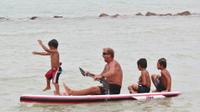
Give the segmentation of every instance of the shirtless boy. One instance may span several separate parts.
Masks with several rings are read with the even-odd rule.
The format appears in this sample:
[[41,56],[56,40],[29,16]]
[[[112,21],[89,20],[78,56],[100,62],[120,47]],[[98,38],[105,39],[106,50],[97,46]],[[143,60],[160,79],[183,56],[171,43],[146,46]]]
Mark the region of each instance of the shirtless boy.
[[43,44],[41,40],[38,40],[39,45],[44,49],[44,52],[39,52],[33,51],[32,53],[35,55],[50,56],[51,62],[51,69],[47,72],[45,76],[46,78],[47,84],[45,88],[42,90],[45,91],[51,89],[50,82],[52,78],[52,81],[55,87],[54,95],[60,95],[59,88],[58,80],[62,70],[61,66],[60,68],[59,53],[57,49],[58,45],[58,44],[57,40],[53,39],[51,40],[50,40],[48,44],[49,48],[48,48]]
[[161,70],[161,75],[155,75],[155,74],[151,76],[154,86],[155,84],[156,90],[154,91],[159,92],[163,91],[167,92],[170,92],[171,90],[171,77],[169,72],[166,68],[167,66],[167,62],[165,58],[160,58],[157,63],[157,66],[158,70]]
[[148,93],[150,90],[151,84],[151,80],[149,74],[150,73],[146,70],[147,66],[147,60],[144,58],[142,58],[138,60],[137,63],[137,65],[140,72],[141,70],[141,74],[139,78],[138,84],[133,84],[128,87],[129,92],[132,93]]

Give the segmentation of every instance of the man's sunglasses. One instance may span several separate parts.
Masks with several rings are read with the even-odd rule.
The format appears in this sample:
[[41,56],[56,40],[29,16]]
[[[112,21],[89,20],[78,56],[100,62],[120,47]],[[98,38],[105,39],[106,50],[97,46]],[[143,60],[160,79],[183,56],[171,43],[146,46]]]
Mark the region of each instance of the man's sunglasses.
[[109,53],[103,52],[102,55],[109,55]]

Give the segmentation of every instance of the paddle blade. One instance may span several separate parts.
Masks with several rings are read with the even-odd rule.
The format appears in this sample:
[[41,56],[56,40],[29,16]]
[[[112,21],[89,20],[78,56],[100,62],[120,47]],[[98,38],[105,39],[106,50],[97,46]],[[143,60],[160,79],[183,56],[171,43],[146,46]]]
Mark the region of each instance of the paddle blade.
[[85,73],[85,72],[80,66],[79,69],[82,75],[85,76],[86,76]]

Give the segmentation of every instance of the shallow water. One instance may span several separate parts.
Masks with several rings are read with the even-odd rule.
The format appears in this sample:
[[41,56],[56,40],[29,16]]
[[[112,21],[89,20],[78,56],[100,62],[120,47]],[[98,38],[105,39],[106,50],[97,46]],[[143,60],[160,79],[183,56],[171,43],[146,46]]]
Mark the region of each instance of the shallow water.
[[[123,2],[118,0],[102,1],[72,1],[42,1],[17,1],[8,0],[6,1],[0,1],[0,8],[1,16],[9,18],[9,20],[0,20],[0,45],[1,51],[0,58],[0,87],[2,90],[0,94],[1,101],[0,106],[0,110],[6,112],[19,112],[23,111],[36,112],[58,112],[62,111],[77,112],[82,111],[86,112],[97,111],[95,112],[103,111],[120,112],[145,111],[150,112],[159,111],[174,111],[178,112],[199,111],[200,101],[198,98],[200,90],[198,87],[199,76],[200,52],[200,27],[199,16],[176,16],[156,17],[134,16],[134,14],[140,11],[143,12],[150,11],[159,12],[168,12],[175,13],[185,10],[189,10],[194,13],[200,13],[199,1],[180,1],[165,0],[161,3],[157,0],[151,2],[146,0],[142,1],[129,1]],[[51,38],[56,38],[59,42],[59,49],[64,71],[61,76],[60,83],[65,82],[71,87],[77,89],[98,85],[98,83],[89,78],[82,77],[78,69],[79,66],[94,73],[100,73],[105,64],[101,56],[102,48],[107,47],[112,47],[115,51],[115,58],[122,66],[124,74],[122,93],[128,93],[127,86],[138,81],[139,73],[137,69],[136,62],[139,58],[144,57],[148,59],[148,71],[151,73],[159,73],[155,66],[158,58],[163,57],[167,58],[168,64],[168,68],[172,76],[172,89],[181,91],[182,95],[174,98],[146,101],[130,101],[114,102],[98,103],[78,105],[32,105],[22,104],[18,101],[21,94],[53,94],[53,89],[47,92],[41,92],[45,84],[44,74],[49,68],[49,57],[32,56],[31,52],[35,50],[42,51],[37,42],[38,39],[44,40],[45,45]],[[97,18],[101,12],[106,12],[110,14],[120,13],[129,16],[123,16],[116,18]],[[60,19],[50,18],[55,15],[62,15],[65,17]],[[41,17],[35,20],[29,20],[28,18],[35,15]]]

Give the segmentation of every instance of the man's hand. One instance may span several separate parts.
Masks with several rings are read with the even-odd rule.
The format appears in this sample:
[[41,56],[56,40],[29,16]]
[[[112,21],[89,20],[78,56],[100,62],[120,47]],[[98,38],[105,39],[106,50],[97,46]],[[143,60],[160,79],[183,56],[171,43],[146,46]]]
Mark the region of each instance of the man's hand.
[[87,76],[89,76],[91,73],[89,71],[85,71],[84,75]]
[[103,78],[103,76],[101,75],[96,75],[92,78],[94,78],[94,80],[99,80]]

